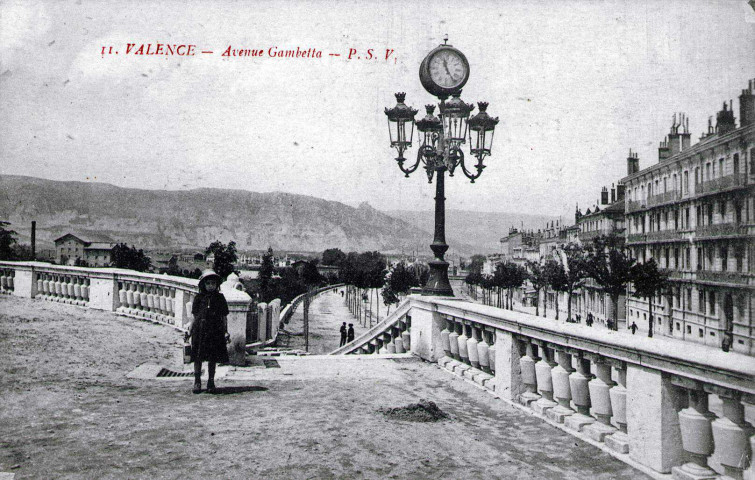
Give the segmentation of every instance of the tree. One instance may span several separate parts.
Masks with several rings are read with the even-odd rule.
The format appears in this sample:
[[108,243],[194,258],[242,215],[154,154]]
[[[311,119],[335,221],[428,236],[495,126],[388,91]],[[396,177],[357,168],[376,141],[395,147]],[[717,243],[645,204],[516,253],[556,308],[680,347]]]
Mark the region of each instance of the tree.
[[542,289],[547,288],[548,280],[544,267],[541,263],[532,261],[527,261],[526,266],[529,281],[536,294],[536,300],[535,304],[536,310],[535,314],[539,317],[539,294]]
[[166,273],[173,276],[181,276],[182,274],[181,270],[178,265],[178,259],[176,255],[172,255],[168,263],[168,267]]
[[572,298],[573,292],[583,286],[588,274],[587,265],[587,258],[584,250],[580,245],[573,243],[569,243],[563,247],[561,256],[565,277],[564,290],[567,294],[567,322],[572,320],[571,310]]
[[668,285],[668,277],[659,270],[653,258],[650,258],[647,262],[634,264],[631,269],[631,279],[634,289],[634,295],[647,299],[649,312],[648,337],[653,337],[653,326],[654,326],[652,305],[654,297],[664,291]]
[[465,278],[465,283],[470,287],[469,290],[471,293],[473,299],[477,300],[477,286],[481,284],[482,276],[480,272],[470,271]]
[[[114,246],[111,252],[111,266],[117,268],[122,268],[134,270],[142,272],[151,270],[152,266],[150,258],[144,254],[142,249],[137,250],[133,245],[130,247],[124,243],[119,243]],[[62,258],[61,261],[65,263]]]
[[341,265],[346,258],[346,254],[337,248],[332,248],[324,251],[322,255],[322,264],[325,265],[341,266]]
[[385,278],[385,284],[382,290],[381,294],[383,298],[383,303],[390,308],[390,305],[399,303],[402,297],[408,294],[412,287],[416,287],[420,285],[419,279],[413,269],[409,269],[403,261],[390,268]]
[[223,281],[235,270],[234,265],[237,260],[237,251],[235,242],[231,241],[226,245],[219,241],[214,241],[205,251],[205,255],[214,254],[213,270],[220,276]]
[[[556,261],[552,259],[546,261],[544,268],[546,273],[548,284],[555,293],[555,319],[559,320],[558,293],[566,290],[566,275],[562,263]],[[547,294],[547,287],[546,289],[546,296]]]
[[16,242],[16,238],[17,233],[15,231],[5,228],[11,224],[5,221],[0,221],[0,260],[12,260],[14,257],[13,247]]
[[305,262],[304,266],[301,272],[301,276],[303,283],[309,287],[314,287],[319,285],[324,282],[324,277],[318,272],[316,264],[313,260],[309,262]]
[[611,311],[608,316],[614,330],[618,330],[618,297],[626,291],[626,287],[632,280],[631,269],[636,263],[623,246],[623,240],[614,235],[609,236],[600,236],[595,239],[588,253],[586,265],[588,274],[609,296],[611,303]]
[[508,262],[504,264],[497,264],[495,275],[496,279],[494,281],[499,288],[505,288],[507,293],[506,298],[507,305],[506,308],[513,309],[513,289],[521,287],[524,283],[527,277],[527,271],[521,266],[511,262]]

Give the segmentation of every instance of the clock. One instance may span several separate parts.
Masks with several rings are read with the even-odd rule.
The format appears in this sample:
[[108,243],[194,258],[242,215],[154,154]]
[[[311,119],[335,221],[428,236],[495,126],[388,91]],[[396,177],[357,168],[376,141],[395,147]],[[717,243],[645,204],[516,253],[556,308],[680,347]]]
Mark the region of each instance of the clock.
[[420,66],[420,79],[423,86],[428,92],[442,99],[448,98],[452,94],[459,92],[468,80],[470,70],[468,61],[462,52],[450,45],[440,45],[429,53],[422,62]]

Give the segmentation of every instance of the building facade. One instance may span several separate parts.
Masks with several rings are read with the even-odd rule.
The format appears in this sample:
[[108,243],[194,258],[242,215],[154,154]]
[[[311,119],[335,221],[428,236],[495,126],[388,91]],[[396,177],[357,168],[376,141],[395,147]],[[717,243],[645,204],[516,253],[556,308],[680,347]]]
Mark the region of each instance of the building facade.
[[717,113],[715,129],[711,123],[697,144],[691,145],[688,123],[684,115],[674,116],[669,136],[659,145],[658,163],[640,171],[637,155],[632,153],[627,160],[628,175],[622,180],[626,187],[626,241],[636,259],[642,263],[652,258],[669,276],[671,288],[653,302],[653,318],[648,318],[648,302],[644,299],[629,297],[627,301],[627,319],[646,331],[649,320],[653,322],[656,333],[751,355],[755,354],[755,334],[752,293],[755,288],[755,206],[755,99],[752,80],[740,96],[740,123],[737,127],[731,102]]
[[112,249],[117,244],[111,238],[101,234],[77,234],[69,233],[55,239],[55,262],[62,265],[74,265],[83,263],[88,266],[101,267],[110,266]]

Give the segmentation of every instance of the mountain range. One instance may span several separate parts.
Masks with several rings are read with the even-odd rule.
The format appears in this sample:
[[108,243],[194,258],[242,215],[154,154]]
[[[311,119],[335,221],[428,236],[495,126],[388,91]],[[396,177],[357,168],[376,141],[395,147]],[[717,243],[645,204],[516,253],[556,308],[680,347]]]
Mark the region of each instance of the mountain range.
[[[11,228],[17,232],[21,243],[29,243],[31,220],[37,221],[37,240],[40,247],[51,247],[55,239],[69,232],[105,234],[116,240],[147,249],[202,249],[215,240],[225,242],[236,241],[239,250],[261,250],[270,246],[275,250],[319,252],[331,247],[351,251],[379,250],[384,253],[429,253],[434,222],[432,212],[395,211],[386,213],[375,209],[365,202],[355,208],[342,203],[309,196],[277,192],[261,193],[239,190],[204,188],[178,191],[133,189],[92,182],[56,181],[24,176],[0,175],[0,219],[11,222]],[[550,217],[508,214],[448,211],[447,216],[447,237],[454,251],[461,254],[496,251],[499,237],[506,233],[510,224],[530,226],[543,225]]]

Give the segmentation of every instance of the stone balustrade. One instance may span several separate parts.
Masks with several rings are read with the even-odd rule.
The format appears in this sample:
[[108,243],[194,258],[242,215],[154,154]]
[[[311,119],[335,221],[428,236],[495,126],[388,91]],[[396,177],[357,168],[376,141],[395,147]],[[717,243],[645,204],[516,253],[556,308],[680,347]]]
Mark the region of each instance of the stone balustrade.
[[408,314],[410,303],[405,301],[390,315],[348,344],[335,350],[330,354],[372,354],[405,353],[411,351],[411,318]]
[[[137,272],[129,270],[109,268],[90,268],[54,265],[42,262],[0,262],[0,292],[17,296],[44,300],[115,312],[119,314],[158,322],[185,331],[187,323],[191,321],[192,302],[198,291],[198,280],[186,278]],[[251,297],[239,288],[240,284],[236,276],[231,276],[220,286],[229,306],[228,328],[231,338],[229,353],[233,364],[243,364],[246,344],[257,342],[260,338],[247,338],[247,326],[250,316]],[[255,329],[264,333],[263,341],[269,339],[268,334],[278,330],[280,303],[277,299],[269,305],[262,303],[264,328]]]
[[[592,329],[580,324],[559,323],[524,313],[493,308],[450,298],[437,298],[412,295],[397,310],[396,315],[411,319],[410,351],[426,360],[438,362],[442,367],[494,391],[500,398],[529,409],[558,424],[575,435],[604,445],[620,458],[627,458],[659,473],[668,473],[676,479],[727,478],[755,478],[751,461],[755,430],[745,417],[746,406],[755,402],[755,358],[667,338],[644,338],[622,332]],[[339,353],[372,353],[382,350],[388,338],[396,338],[392,322],[362,335],[352,348],[343,347]],[[709,398],[720,405],[720,412],[714,414],[709,407]]]

